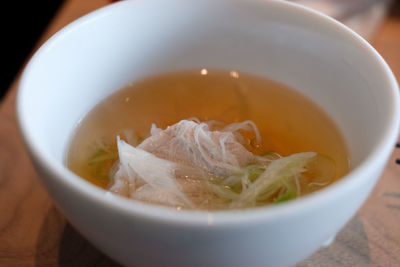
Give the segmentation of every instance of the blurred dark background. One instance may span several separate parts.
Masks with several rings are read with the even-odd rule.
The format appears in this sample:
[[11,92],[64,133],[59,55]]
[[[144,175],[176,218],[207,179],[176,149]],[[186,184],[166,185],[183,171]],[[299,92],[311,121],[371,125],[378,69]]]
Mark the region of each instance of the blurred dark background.
[[[393,0],[392,6],[389,13],[390,16],[396,16],[396,18],[400,20],[400,0]],[[400,54],[400,51],[399,52]]]
[[59,8],[62,4],[64,0],[53,0],[49,1],[7,1],[2,4],[2,15],[0,16],[1,30],[1,56],[0,60],[1,64],[0,89],[0,100],[1,100],[23,65],[48,24],[56,13]]

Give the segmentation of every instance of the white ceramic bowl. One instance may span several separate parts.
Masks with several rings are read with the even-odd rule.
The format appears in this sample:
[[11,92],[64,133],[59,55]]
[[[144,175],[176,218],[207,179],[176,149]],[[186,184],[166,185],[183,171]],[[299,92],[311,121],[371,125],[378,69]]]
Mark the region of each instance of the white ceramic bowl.
[[[61,30],[40,48],[28,64],[21,79],[17,104],[19,124],[31,157],[49,193],[67,218],[89,241],[117,261],[125,265],[150,266],[289,266],[305,258],[336,234],[356,212],[377,181],[394,145],[399,125],[399,104],[398,87],[388,66],[372,47],[348,28],[325,16],[285,1],[243,0],[148,0],[144,1],[125,1],[111,5],[85,16]],[[71,135],[80,119],[97,103],[111,93],[134,79],[166,71],[203,68],[232,69],[267,76],[295,88],[315,101],[327,111],[341,129],[349,147],[353,169],[344,179],[325,189],[306,197],[281,205],[238,211],[203,212],[195,211],[180,211],[136,202],[107,193],[73,174],[64,166],[64,157]]]

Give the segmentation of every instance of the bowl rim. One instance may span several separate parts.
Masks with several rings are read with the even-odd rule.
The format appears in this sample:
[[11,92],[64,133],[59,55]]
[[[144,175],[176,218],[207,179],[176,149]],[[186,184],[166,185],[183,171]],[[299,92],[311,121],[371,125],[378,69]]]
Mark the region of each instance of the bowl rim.
[[96,202],[106,208],[110,208],[129,216],[160,223],[180,225],[225,227],[246,223],[257,223],[283,217],[290,217],[296,214],[315,208],[320,205],[334,200],[362,184],[363,174],[376,171],[374,166],[383,158],[387,159],[394,146],[398,134],[400,122],[400,101],[398,85],[394,76],[386,62],[371,45],[351,29],[335,20],[319,12],[292,2],[275,0],[270,1],[256,0],[217,0],[221,2],[257,2],[267,5],[273,5],[287,12],[297,12],[297,16],[310,16],[329,27],[335,27],[347,38],[347,42],[357,43],[363,51],[379,68],[384,75],[391,101],[391,112],[387,127],[382,131],[382,135],[368,156],[340,180],[325,188],[309,195],[303,196],[295,201],[291,201],[277,205],[251,208],[242,210],[220,210],[216,211],[184,210],[177,211],[173,208],[145,203],[115,195],[94,185],[78,176],[71,171],[62,163],[54,159],[39,146],[30,134],[25,111],[23,104],[24,93],[29,89],[28,79],[34,64],[58,39],[62,39],[67,32],[76,30],[83,24],[98,17],[112,14],[114,9],[131,7],[139,1],[123,1],[111,4],[94,11],[72,22],[56,33],[40,47],[27,64],[21,76],[16,100],[17,118],[19,128],[26,146],[31,156],[38,165],[48,172],[52,179],[57,179],[63,186],[84,196],[88,201]]

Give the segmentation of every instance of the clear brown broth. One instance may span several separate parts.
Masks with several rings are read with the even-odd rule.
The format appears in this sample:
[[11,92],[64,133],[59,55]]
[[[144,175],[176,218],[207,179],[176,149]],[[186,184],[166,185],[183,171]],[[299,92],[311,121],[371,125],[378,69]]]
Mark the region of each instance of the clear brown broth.
[[[336,163],[336,172],[333,182],[349,172],[348,154],[345,142],[338,128],[325,112],[315,103],[290,88],[265,78],[232,71],[211,70],[196,70],[160,75],[136,81],[109,96],[88,113],[78,126],[72,139],[66,159],[67,166],[74,172],[95,185],[106,188],[110,181],[108,174],[115,160],[109,160],[100,166],[87,164],[100,145],[105,145],[116,152],[116,137],[125,135],[126,130],[131,131],[140,136],[148,136],[152,122],[162,129],[186,118],[196,117],[202,121],[215,120],[225,123],[230,123],[251,120],[258,126],[263,140],[261,147],[254,148],[252,152],[258,154],[268,151],[273,151],[283,155],[288,155],[300,152],[313,151],[329,157]],[[313,189],[304,185],[302,189],[303,194],[313,191]]]

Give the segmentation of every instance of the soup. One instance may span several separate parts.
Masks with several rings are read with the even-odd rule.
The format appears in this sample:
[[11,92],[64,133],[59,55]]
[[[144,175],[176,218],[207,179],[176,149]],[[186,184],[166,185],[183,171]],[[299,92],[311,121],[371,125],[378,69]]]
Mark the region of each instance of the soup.
[[151,77],[134,82],[111,95],[95,107],[79,124],[73,137],[66,157],[67,165],[73,172],[94,184],[117,194],[142,201],[186,209],[234,209],[281,203],[313,192],[331,184],[344,175],[349,170],[348,153],[344,140],[335,124],[320,107],[305,97],[291,89],[268,79],[234,71],[211,70],[204,69],[197,71],[184,71]]

